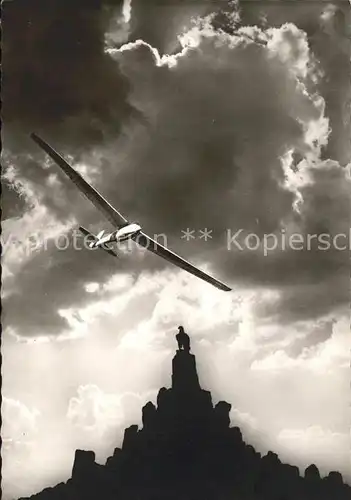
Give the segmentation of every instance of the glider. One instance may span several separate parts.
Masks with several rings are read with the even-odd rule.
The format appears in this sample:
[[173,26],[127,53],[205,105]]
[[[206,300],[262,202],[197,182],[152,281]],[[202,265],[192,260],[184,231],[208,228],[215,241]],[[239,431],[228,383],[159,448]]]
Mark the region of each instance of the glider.
[[105,234],[103,230],[95,236],[81,226],[79,228],[82,233],[87,239],[89,248],[99,248],[118,258],[118,256],[115,251],[108,246],[112,243],[124,241],[130,239],[134,240],[138,244],[162,258],[203,280],[223,291],[231,291],[229,287],[196,267],[145,234],[139,224],[135,223],[131,223],[119,212],[102,196],[71,166],[66,161],[63,157],[59,154],[48,144],[33,132],[30,136],[36,144],[48,154],[51,159],[55,162],[80,190],[95,206],[116,229],[111,233]]

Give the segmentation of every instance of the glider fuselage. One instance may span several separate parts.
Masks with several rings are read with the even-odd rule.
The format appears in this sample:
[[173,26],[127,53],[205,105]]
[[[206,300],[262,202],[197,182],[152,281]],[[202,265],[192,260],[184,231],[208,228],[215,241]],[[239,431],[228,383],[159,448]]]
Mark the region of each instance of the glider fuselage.
[[116,231],[107,234],[98,239],[92,246],[92,248],[102,246],[102,245],[114,242],[121,242],[130,239],[139,232],[141,231],[141,225],[134,223],[130,223],[120,228]]

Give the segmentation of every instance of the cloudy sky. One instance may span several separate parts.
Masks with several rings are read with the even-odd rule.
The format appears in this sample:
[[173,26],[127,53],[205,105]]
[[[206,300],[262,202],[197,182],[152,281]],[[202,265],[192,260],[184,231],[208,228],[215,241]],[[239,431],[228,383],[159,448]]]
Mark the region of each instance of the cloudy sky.
[[[142,404],[155,398],[158,388],[169,383],[177,326],[182,323],[191,336],[203,387],[212,391],[214,401],[224,399],[232,403],[232,423],[241,427],[246,440],[263,453],[272,448],[283,460],[303,468],[314,461],[323,473],[338,469],[350,483],[350,335],[349,326],[350,104],[350,7],[348,2],[293,1],[247,2],[196,0],[136,0],[7,0],[3,5],[3,187],[2,390],[3,484],[5,500],[34,492],[70,477],[75,448],[94,449],[101,464],[121,441],[124,427],[140,421]],[[169,247],[233,287],[233,292],[224,293],[140,250],[121,251],[118,261],[106,254],[74,249],[72,242],[77,222],[94,231],[111,227],[28,138],[34,130],[54,146],[128,218],[139,221],[149,235],[163,234]],[[264,242],[278,242],[275,249],[264,250]],[[187,229],[195,232],[188,242],[183,236]],[[208,241],[200,237],[204,229],[211,231]],[[298,244],[285,243],[298,234]],[[330,245],[319,243],[321,234]]]

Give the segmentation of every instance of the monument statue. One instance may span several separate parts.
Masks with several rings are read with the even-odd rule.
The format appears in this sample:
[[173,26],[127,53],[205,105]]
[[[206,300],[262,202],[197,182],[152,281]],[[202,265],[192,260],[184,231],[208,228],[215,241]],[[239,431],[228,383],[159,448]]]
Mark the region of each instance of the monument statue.
[[183,326],[179,326],[178,329],[179,331],[176,337],[178,343],[178,347],[180,351],[183,350],[187,352],[191,351],[190,350],[190,340],[189,336],[184,330]]

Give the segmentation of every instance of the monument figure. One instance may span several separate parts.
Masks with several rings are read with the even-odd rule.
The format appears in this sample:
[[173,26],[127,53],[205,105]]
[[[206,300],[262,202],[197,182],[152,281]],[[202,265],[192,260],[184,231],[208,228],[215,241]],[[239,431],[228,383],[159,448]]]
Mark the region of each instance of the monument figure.
[[190,340],[189,336],[184,330],[183,326],[179,326],[178,329],[179,331],[176,337],[178,344],[179,351],[184,350],[185,352],[189,352],[190,350]]

